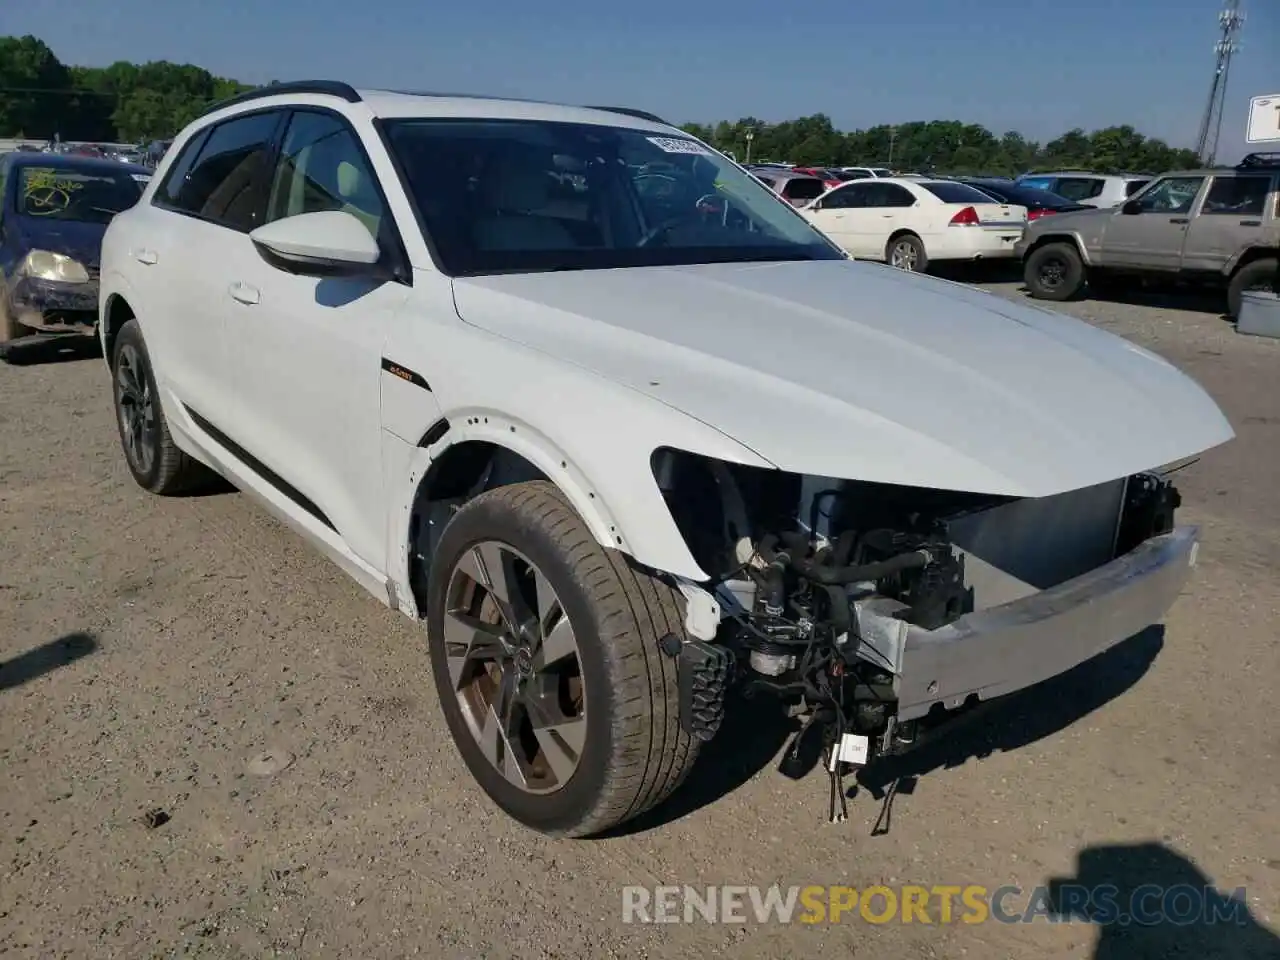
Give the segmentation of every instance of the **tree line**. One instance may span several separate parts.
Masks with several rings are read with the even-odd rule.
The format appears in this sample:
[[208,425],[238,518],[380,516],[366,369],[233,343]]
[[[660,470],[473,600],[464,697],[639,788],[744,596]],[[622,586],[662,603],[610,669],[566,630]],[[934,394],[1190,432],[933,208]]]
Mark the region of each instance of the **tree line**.
[[1161,172],[1198,166],[1196,152],[1144,136],[1129,125],[1108,127],[1089,133],[1075,128],[1046,143],[1035,142],[1012,130],[997,135],[981,125],[946,120],[920,121],[840,132],[823,113],[779,123],[769,123],[750,118],[710,125],[691,123],[682,128],[742,161],[747,159],[783,161],[798,165],[885,166],[900,170],[965,175],[1011,175],[1038,169],[1088,169],[1100,172]]
[[[1128,125],[1087,132],[1076,128],[1042,145],[1012,130],[998,135],[980,125],[951,120],[920,121],[841,132],[824,113],[770,124],[750,117],[711,125],[690,123],[684,129],[740,159],[777,160],[806,165],[873,165],[956,174],[1011,174],[1046,168],[1087,168],[1104,172],[1126,171],[1155,173],[1197,165],[1196,153],[1144,136]],[[123,60],[102,68],[65,65],[38,37],[0,37],[0,136],[91,141],[134,142],[169,138],[213,103],[249,88],[245,85],[193,65],[162,61],[134,64]]]
[[123,60],[102,68],[64,65],[44,41],[30,35],[21,37],[0,37],[0,136],[44,140],[58,136],[67,141],[136,142],[169,138],[212,104],[249,88],[245,85],[193,65],[158,61],[138,65]]

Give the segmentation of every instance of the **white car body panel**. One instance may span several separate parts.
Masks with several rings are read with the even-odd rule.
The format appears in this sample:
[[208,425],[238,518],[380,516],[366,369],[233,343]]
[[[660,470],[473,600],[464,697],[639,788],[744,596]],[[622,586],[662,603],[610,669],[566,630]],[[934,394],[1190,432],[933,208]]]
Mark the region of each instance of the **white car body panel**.
[[1201,388],[1165,361],[1127,342],[1072,319],[947,282],[863,264],[838,262],[725,265],[500,276],[457,280],[454,289],[459,312],[470,322],[633,387],[721,430],[781,469],[805,474],[1026,497],[1047,496],[1153,468],[1222,443],[1233,436],[1226,420]]

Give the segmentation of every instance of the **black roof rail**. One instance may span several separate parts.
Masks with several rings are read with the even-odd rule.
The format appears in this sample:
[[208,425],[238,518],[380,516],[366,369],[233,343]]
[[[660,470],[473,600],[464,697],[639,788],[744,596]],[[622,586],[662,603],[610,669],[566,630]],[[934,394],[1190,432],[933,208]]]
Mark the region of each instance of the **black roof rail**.
[[614,113],[665,125],[669,125],[664,119],[652,113],[638,109],[623,107],[599,106],[588,106],[587,109],[591,109]]
[[1247,154],[1237,166],[1237,169],[1266,168],[1280,167],[1280,151],[1266,151],[1262,152],[1255,152]]
[[350,85],[341,81],[318,80],[300,80],[279,82],[249,90],[213,104],[205,110],[202,116],[224,108],[271,96],[293,94],[312,94],[338,97],[350,103],[362,102],[361,95]]

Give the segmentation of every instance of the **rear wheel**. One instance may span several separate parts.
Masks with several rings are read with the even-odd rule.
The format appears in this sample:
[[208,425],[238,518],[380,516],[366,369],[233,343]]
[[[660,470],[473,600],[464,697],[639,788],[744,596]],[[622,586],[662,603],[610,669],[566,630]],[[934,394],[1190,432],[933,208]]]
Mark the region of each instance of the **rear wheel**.
[[907,272],[924,272],[928,265],[928,258],[922,241],[915,234],[901,234],[890,239],[886,247],[885,259],[889,265]]
[[1271,291],[1280,292],[1280,281],[1277,277],[1277,273],[1280,269],[1280,261],[1275,258],[1262,258],[1251,262],[1238,269],[1232,277],[1228,287],[1228,313],[1232,319],[1238,318],[1244,293],[1253,290]]
[[1065,301],[1079,294],[1084,285],[1085,275],[1083,262],[1078,251],[1071,243],[1055,242],[1037,248],[1027,256],[1024,266],[1024,281],[1033,298],[1055,301]]
[[624,555],[602,547],[553,484],[537,481],[494,489],[466,503],[445,529],[432,565],[428,613],[428,633],[433,673],[447,723],[466,765],[487,794],[508,814],[531,828],[552,836],[584,836],[601,832],[662,802],[682,781],[696,758],[698,743],[680,727],[676,662],[659,648],[668,633],[685,640],[678,590],[633,566]]
[[145,489],[160,495],[172,495],[190,492],[212,480],[211,471],[178,448],[172,439],[159,397],[151,361],[137,319],[131,319],[122,326],[115,340],[112,359],[113,391],[117,424],[127,464],[136,482]]

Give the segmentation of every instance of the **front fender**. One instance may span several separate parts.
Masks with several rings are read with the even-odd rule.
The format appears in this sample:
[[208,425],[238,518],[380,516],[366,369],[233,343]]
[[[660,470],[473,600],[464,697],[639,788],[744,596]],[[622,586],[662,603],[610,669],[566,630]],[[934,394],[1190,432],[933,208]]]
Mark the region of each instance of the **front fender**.
[[[394,433],[407,445],[397,473],[403,479],[394,499],[400,520],[405,522],[430,464],[456,444],[479,440],[505,448],[527,460],[559,487],[601,544],[628,554],[642,564],[689,580],[704,581],[709,577],[693,557],[664,501],[652,471],[651,456],[658,447],[671,447],[721,460],[769,469],[775,466],[715,429],[663,403],[586,370],[565,364],[479,331],[439,326],[431,328],[435,356],[471,356],[484,363],[466,364],[421,364],[432,392],[416,391],[414,412],[383,410],[384,425],[395,419]],[[449,422],[449,430],[423,448],[423,436],[442,415]],[[407,575],[407,556],[394,558],[398,580]],[[399,540],[407,552],[406,524]]]

